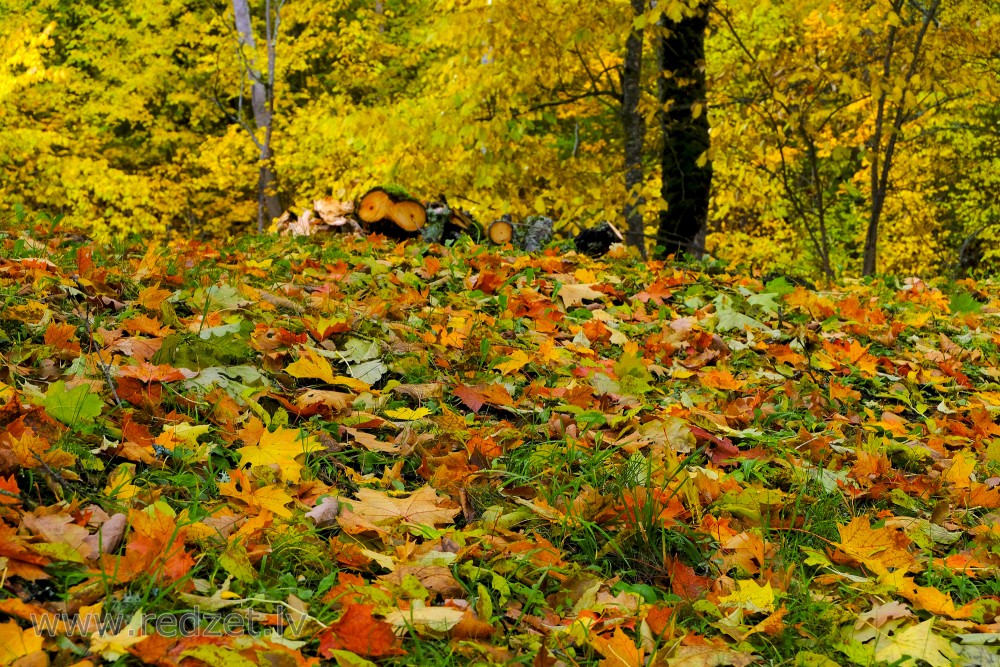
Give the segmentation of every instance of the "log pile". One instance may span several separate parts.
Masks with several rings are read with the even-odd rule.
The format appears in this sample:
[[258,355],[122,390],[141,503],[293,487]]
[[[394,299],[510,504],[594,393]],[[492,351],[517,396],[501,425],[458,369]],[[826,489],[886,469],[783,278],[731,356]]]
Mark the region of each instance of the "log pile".
[[[518,223],[507,213],[484,229],[469,212],[451,205],[443,194],[438,199],[425,205],[399,188],[389,187],[376,187],[367,191],[355,202],[338,200],[332,197],[316,200],[312,208],[297,214],[287,210],[275,223],[274,229],[283,235],[311,235],[321,232],[350,232],[362,234],[380,234],[399,240],[420,238],[429,243],[447,244],[467,235],[476,243],[486,241],[495,246],[510,246],[528,252],[539,252],[554,239],[554,223],[552,218],[533,214]],[[581,230],[574,238],[575,247],[579,252],[596,257],[606,254],[612,246],[625,241],[621,233],[611,222],[603,222],[593,228]]]
[[370,190],[361,197],[356,207],[357,215],[366,232],[382,234],[397,239],[415,238],[420,235],[421,230],[427,222],[427,211],[419,201],[401,192],[378,187]]

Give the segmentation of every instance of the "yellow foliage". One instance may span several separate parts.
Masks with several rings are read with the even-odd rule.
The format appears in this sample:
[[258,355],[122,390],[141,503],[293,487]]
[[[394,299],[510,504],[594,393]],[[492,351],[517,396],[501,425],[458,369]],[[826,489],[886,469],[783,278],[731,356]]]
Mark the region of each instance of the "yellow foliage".
[[[566,232],[604,219],[623,222],[623,140],[615,87],[626,37],[637,26],[645,27],[646,51],[641,112],[647,122],[647,158],[658,155],[655,48],[659,16],[686,17],[696,3],[681,0],[659,3],[634,22],[626,0],[567,5],[548,0],[386,2],[384,15],[355,0],[298,0],[284,5],[278,48],[274,147],[280,194],[286,207],[303,206],[327,194],[350,199],[375,184],[400,183],[421,199],[445,194],[486,221],[508,212],[518,218],[544,211]],[[890,122],[898,108],[905,113],[881,229],[880,270],[898,273],[947,272],[962,240],[998,217],[998,168],[989,144],[1000,87],[988,64],[1000,45],[1000,18],[973,0],[945,3],[936,25],[927,33],[926,54],[908,85],[903,65],[918,24],[894,14],[887,3],[816,0],[790,3],[720,0],[713,11],[706,66],[715,178],[708,244],[712,253],[736,263],[815,269],[820,225],[825,226],[835,271],[856,274],[871,198],[871,154],[879,94],[885,90]],[[3,0],[2,10],[18,18],[0,41],[0,214],[19,206],[31,212],[47,212],[102,236],[131,232],[217,236],[250,231],[256,217],[257,152],[240,124],[240,73],[230,14],[180,0],[135,0],[117,12],[78,2],[70,13],[58,0]],[[658,160],[646,159],[642,213],[652,234],[660,207]],[[897,62],[887,78],[866,54],[884,51],[890,29],[897,30]],[[983,263],[1000,265],[999,229],[987,227],[980,232]]]

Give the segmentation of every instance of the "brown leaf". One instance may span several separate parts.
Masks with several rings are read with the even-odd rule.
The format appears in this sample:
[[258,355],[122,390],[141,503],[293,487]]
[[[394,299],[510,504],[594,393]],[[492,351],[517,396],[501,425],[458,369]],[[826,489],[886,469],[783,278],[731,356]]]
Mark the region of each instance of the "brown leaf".
[[332,496],[325,496],[322,501],[311,510],[304,515],[313,520],[317,527],[323,528],[333,524],[339,512],[339,502],[337,498]]

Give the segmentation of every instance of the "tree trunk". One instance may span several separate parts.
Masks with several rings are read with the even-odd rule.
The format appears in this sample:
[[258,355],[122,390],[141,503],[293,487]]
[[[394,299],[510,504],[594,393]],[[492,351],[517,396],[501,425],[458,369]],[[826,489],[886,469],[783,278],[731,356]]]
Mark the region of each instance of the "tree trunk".
[[[267,81],[255,63],[256,53],[256,42],[254,37],[248,0],[232,0],[233,11],[244,66],[251,81],[251,107],[257,131],[264,130],[263,141],[254,138],[259,150],[258,205],[258,232],[263,232],[265,211],[270,220],[279,217],[283,211],[277,191],[277,179],[273,166],[273,152],[271,147],[273,86],[273,67],[270,61]],[[273,51],[273,44],[268,44],[269,62]]]
[[[643,153],[645,130],[645,122],[639,110],[639,103],[641,95],[642,54],[643,50],[643,30],[632,29],[627,39],[623,71],[621,77],[622,102],[621,115],[624,133],[625,173],[626,199],[623,212],[627,227],[626,244],[639,248],[642,258],[646,257],[644,222],[641,208],[645,202],[640,193],[643,182]],[[645,0],[631,0],[633,15],[637,17],[644,13],[646,4]]]
[[711,163],[697,164],[710,145],[706,95],[706,81],[704,69],[706,32],[708,23],[708,2],[702,2],[696,14],[677,23],[664,18],[661,25],[669,31],[661,40],[660,57],[659,103],[670,106],[661,115],[663,142],[661,160],[663,180],[661,194],[667,206],[660,214],[657,242],[661,256],[689,251],[700,255],[702,249],[696,241],[707,220],[712,174]]
[[[871,152],[871,206],[863,256],[863,276],[873,275],[877,268],[877,252],[879,236],[879,227],[889,189],[891,169],[898,139],[908,115],[906,108],[906,96],[923,54],[922,47],[927,31],[934,20],[942,0],[933,0],[928,8],[923,10],[923,19],[910,54],[910,61],[904,76],[902,91],[884,148],[882,144],[882,136],[885,131],[887,98],[887,92],[883,90],[878,99],[874,133]],[[883,81],[891,81],[891,68],[898,28],[892,25],[889,29],[887,48],[883,63]],[[903,4],[901,0],[892,7],[897,13],[902,10]]]

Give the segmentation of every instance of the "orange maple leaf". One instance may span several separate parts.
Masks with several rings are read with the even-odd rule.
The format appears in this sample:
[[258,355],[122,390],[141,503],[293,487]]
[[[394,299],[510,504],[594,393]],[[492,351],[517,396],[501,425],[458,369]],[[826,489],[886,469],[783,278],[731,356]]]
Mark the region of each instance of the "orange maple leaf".
[[644,663],[644,649],[636,647],[634,641],[625,634],[620,627],[616,627],[614,633],[610,639],[605,638],[599,635],[593,638],[593,646],[605,657],[600,663],[600,667],[642,667]]
[[414,526],[423,525],[430,526],[451,524],[460,510],[460,507],[450,507],[450,501],[437,495],[434,489],[429,486],[425,486],[406,497],[396,498],[375,490],[366,488],[359,489],[356,495],[357,501],[345,501],[350,507],[351,512],[379,526],[397,523]]
[[327,658],[334,657],[334,650],[345,650],[358,655],[374,657],[405,654],[399,647],[399,642],[393,633],[392,626],[384,621],[376,619],[372,616],[373,605],[349,603],[342,617],[324,630],[320,635],[320,654]]
[[61,352],[73,355],[78,355],[82,352],[79,342],[74,341],[76,334],[76,327],[69,324],[59,324],[54,322],[49,324],[44,335],[44,341],[46,345],[53,347]]
[[735,391],[740,389],[746,384],[745,381],[737,380],[728,369],[717,369],[705,372],[700,375],[700,381],[703,386],[723,390]]
[[847,560],[854,561],[871,568],[878,573],[884,573],[891,569],[908,569],[915,564],[915,559],[908,549],[910,541],[902,531],[884,527],[876,529],[871,528],[869,521],[866,517],[857,517],[845,526],[837,526],[842,540],[836,545]]

